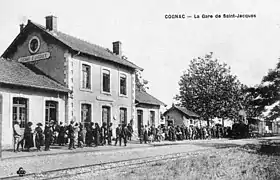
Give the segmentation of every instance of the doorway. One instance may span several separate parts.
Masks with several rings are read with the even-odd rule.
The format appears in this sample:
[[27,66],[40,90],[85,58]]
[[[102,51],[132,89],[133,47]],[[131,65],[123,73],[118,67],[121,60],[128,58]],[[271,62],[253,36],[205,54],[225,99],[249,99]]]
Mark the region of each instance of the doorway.
[[141,127],[143,124],[143,110],[137,110],[137,123],[138,131],[138,135],[140,135],[140,131]]
[[110,121],[111,117],[111,113],[110,115],[111,109],[109,106],[102,106],[102,122],[101,127],[104,122],[108,125],[109,123],[110,125],[111,119]]

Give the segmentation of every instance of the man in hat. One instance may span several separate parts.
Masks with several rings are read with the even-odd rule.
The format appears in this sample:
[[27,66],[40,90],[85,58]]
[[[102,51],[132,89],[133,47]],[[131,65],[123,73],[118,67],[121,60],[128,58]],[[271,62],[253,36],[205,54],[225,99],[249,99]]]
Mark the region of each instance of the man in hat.
[[14,152],[18,152],[19,150],[19,145],[21,145],[23,151],[23,137],[24,137],[19,125],[19,121],[15,121],[14,126]]
[[116,147],[118,140],[119,142],[120,147],[121,145],[121,140],[122,136],[121,138],[122,127],[120,123],[116,129],[116,136],[115,145]]
[[45,127],[44,133],[45,135],[45,151],[50,151],[50,145],[51,141],[52,131],[51,127],[50,127],[48,122],[46,122]]
[[113,125],[110,121],[108,128],[108,144],[111,145],[112,145],[112,138],[113,132],[112,125]]
[[71,119],[70,124],[68,127],[68,134],[70,141],[69,145],[69,149],[72,150],[74,148],[75,150],[74,141],[74,137],[75,139],[74,132],[74,121],[72,120]]
[[43,131],[41,127],[42,125],[42,123],[37,123],[37,128],[36,126],[34,133],[35,131],[35,143],[37,150],[37,151],[41,151],[41,145],[43,145],[43,139],[44,141],[43,136]]

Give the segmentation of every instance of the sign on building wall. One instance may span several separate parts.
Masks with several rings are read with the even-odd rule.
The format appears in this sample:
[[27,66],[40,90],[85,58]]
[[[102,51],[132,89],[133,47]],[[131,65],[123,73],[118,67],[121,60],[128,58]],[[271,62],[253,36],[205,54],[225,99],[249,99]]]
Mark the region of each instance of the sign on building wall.
[[18,59],[18,63],[19,62],[23,63],[36,61],[40,60],[47,59],[50,57],[50,53],[49,52],[45,52],[43,53],[30,56],[22,57]]

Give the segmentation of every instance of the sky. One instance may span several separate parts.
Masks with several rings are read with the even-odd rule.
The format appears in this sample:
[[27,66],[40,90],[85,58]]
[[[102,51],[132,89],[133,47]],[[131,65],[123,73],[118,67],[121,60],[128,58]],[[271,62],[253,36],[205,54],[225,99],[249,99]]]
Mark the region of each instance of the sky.
[[[46,1],[34,0],[17,1],[13,0],[1,0],[0,5],[0,53],[1,55],[19,33],[19,24],[27,23],[27,19],[45,25],[45,16],[54,15],[58,17],[58,30],[112,50],[112,42],[121,40],[123,53],[128,59],[144,69],[142,73],[143,78],[149,81],[149,88],[148,92],[169,106],[174,102],[174,96],[179,93],[178,83],[183,72],[188,68],[191,59],[213,52],[214,57],[229,65],[233,74],[244,84],[251,86],[259,83],[268,70],[275,67],[280,55],[280,1],[274,0],[197,0],[151,0],[104,0],[100,1],[90,0],[75,1],[71,0],[50,0]],[[225,14],[254,14],[256,18],[202,18],[202,14],[208,15]],[[166,19],[164,15],[183,14],[191,17],[182,19]],[[199,16],[200,18],[193,18]]]

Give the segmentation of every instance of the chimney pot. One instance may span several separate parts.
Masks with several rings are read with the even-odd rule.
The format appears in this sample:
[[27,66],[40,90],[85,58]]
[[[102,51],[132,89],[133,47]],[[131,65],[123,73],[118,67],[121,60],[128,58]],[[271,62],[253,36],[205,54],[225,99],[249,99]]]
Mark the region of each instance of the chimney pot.
[[20,31],[21,33],[24,28],[26,26],[24,24],[20,24]]
[[57,17],[52,15],[51,16],[47,16],[45,17],[46,19],[46,29],[50,31],[57,31]]
[[113,42],[113,53],[121,57],[122,57],[122,52],[121,45],[122,45],[120,41],[115,41],[117,42]]

